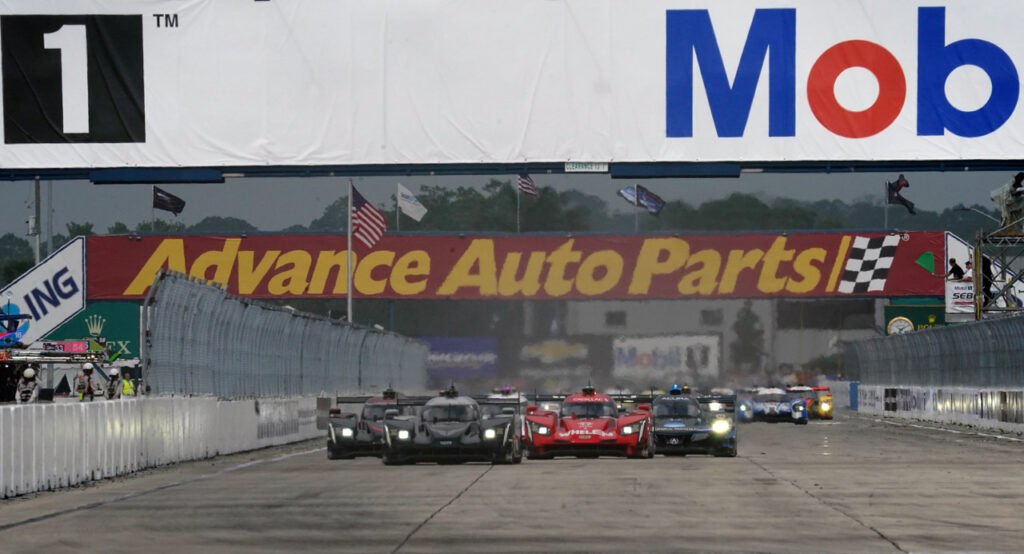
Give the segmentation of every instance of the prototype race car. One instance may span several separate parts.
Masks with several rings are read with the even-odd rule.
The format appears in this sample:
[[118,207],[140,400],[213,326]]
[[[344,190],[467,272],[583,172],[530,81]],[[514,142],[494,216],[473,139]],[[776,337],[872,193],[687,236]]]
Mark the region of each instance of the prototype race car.
[[789,394],[793,396],[805,399],[809,417],[821,419],[833,419],[833,401],[829,387],[792,386],[786,389]]
[[751,400],[752,419],[756,421],[779,422],[792,422],[798,424],[808,424],[808,411],[804,399],[788,395],[785,390],[778,388],[766,388],[758,391]]
[[328,422],[327,453],[328,459],[352,459],[358,456],[380,456],[384,445],[383,424],[387,410],[397,410],[399,414],[414,415],[415,409],[412,404],[400,405],[397,393],[389,388],[379,397],[338,397],[335,404],[363,404],[360,414],[343,412],[341,408],[335,408],[330,411]]
[[672,387],[668,394],[654,399],[654,429],[656,453],[668,455],[709,454],[719,457],[735,457],[737,453],[737,433],[733,416],[735,409],[735,398],[731,396],[716,396],[696,397],[684,394],[680,387]]
[[[548,459],[558,456],[592,457],[607,456],[625,456],[633,458],[650,458],[654,455],[653,422],[649,405],[641,404],[634,410],[624,414],[619,413],[615,400],[609,395],[597,394],[593,386],[583,387],[582,393],[570,395],[561,400],[559,411],[541,411],[535,405],[528,408],[526,417],[527,429],[525,444],[528,459]],[[536,401],[544,401],[545,397],[538,397]]]
[[432,461],[440,463],[460,463],[468,461],[482,461],[494,463],[520,463],[522,459],[522,445],[517,431],[520,425],[517,404],[500,399],[488,400],[480,402],[504,404],[502,411],[485,418],[479,402],[470,396],[461,396],[453,385],[439,396],[426,401],[418,416],[400,417],[394,412],[387,413],[383,424],[385,441],[382,452],[382,462],[387,465]]

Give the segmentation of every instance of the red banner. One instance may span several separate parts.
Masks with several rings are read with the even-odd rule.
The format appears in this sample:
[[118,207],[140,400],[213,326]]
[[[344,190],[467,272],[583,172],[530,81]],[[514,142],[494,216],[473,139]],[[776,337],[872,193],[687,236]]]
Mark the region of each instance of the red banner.
[[[353,281],[356,297],[439,299],[669,299],[674,298],[872,296],[942,296],[943,232],[871,233],[707,234],[650,236],[595,235],[464,236],[387,235],[370,251],[356,246]],[[87,245],[88,299],[142,299],[161,267],[226,284],[230,293],[252,297],[341,297],[346,295],[347,252],[345,235],[270,234],[244,236],[145,236],[133,239],[126,236],[89,237]]]

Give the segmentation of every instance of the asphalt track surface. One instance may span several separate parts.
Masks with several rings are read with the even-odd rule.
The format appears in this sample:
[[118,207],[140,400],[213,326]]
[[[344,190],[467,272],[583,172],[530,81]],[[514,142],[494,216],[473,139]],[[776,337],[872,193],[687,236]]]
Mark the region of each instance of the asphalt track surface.
[[806,426],[761,423],[741,426],[739,458],[689,457],[681,458],[526,461],[518,466],[420,464],[385,468],[377,458],[328,462],[321,440],[179,465],[70,490],[0,501],[0,550],[7,552],[330,552],[719,551],[874,552],[897,551],[1021,551],[1024,544],[1024,441],[841,415],[835,422],[814,422]]

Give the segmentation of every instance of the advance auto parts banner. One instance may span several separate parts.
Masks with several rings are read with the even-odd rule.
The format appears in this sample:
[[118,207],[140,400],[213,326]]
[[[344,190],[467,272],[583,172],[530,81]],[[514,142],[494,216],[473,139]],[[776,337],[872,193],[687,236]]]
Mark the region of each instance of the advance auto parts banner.
[[1024,65],[1024,3],[1001,0],[847,0],[731,0],[563,0],[419,0],[411,3],[368,0],[83,0],[5,0],[0,17],[4,120],[0,162],[2,168],[133,167],[182,167],[450,163],[870,160],[1018,159],[1024,157],[1024,125],[1019,74]]
[[[354,291],[357,297],[436,299],[616,299],[754,297],[808,297],[858,295],[881,296],[942,296],[944,280],[934,270],[944,254],[943,232],[907,233],[703,234],[672,236],[561,235],[479,236],[385,235],[373,250],[355,250]],[[142,299],[161,267],[226,284],[230,293],[256,298],[339,297],[347,295],[345,235],[270,234],[245,237],[183,236],[144,236],[139,241],[122,236],[88,237],[88,291],[90,299]]]

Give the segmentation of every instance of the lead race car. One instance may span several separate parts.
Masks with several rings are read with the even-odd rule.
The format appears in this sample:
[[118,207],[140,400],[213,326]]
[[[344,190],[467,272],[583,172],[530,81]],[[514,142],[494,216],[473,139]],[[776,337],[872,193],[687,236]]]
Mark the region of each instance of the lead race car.
[[654,428],[656,453],[668,455],[709,454],[718,457],[735,457],[737,453],[737,433],[734,419],[735,409],[735,397],[722,395],[708,396],[695,396],[688,394],[679,386],[673,386],[667,395],[660,396],[654,400]]
[[778,388],[765,388],[759,390],[752,398],[750,404],[753,421],[782,422],[792,422],[798,424],[808,424],[808,412],[805,400],[788,394],[785,390]]
[[[615,401],[611,396],[597,393],[593,386],[583,387],[582,393],[569,395],[560,400],[559,411],[540,410],[535,406],[529,406],[526,417],[526,451],[528,459],[548,459],[558,456],[592,457],[605,456],[625,456],[633,458],[649,458],[654,456],[654,446],[652,430],[652,418],[649,405],[640,404],[635,410],[620,414]],[[540,396],[535,400],[543,401],[546,397]]]
[[415,415],[415,402],[404,398],[405,403],[400,403],[399,395],[389,387],[378,397],[363,396],[359,397],[338,397],[335,404],[363,404],[360,413],[345,412],[340,408],[335,408],[330,411],[328,421],[327,454],[328,459],[352,459],[358,456],[380,456],[384,447],[383,424],[388,411],[397,411],[397,415]]
[[[427,461],[443,463],[460,463],[468,461],[481,461],[495,463],[520,463],[522,459],[522,445],[517,431],[519,426],[518,400],[498,399],[477,399],[459,394],[454,385],[439,395],[426,401],[417,416],[401,416],[395,411],[386,413],[383,425],[384,444],[381,459],[386,466]],[[480,403],[502,405],[501,411],[486,417]]]

